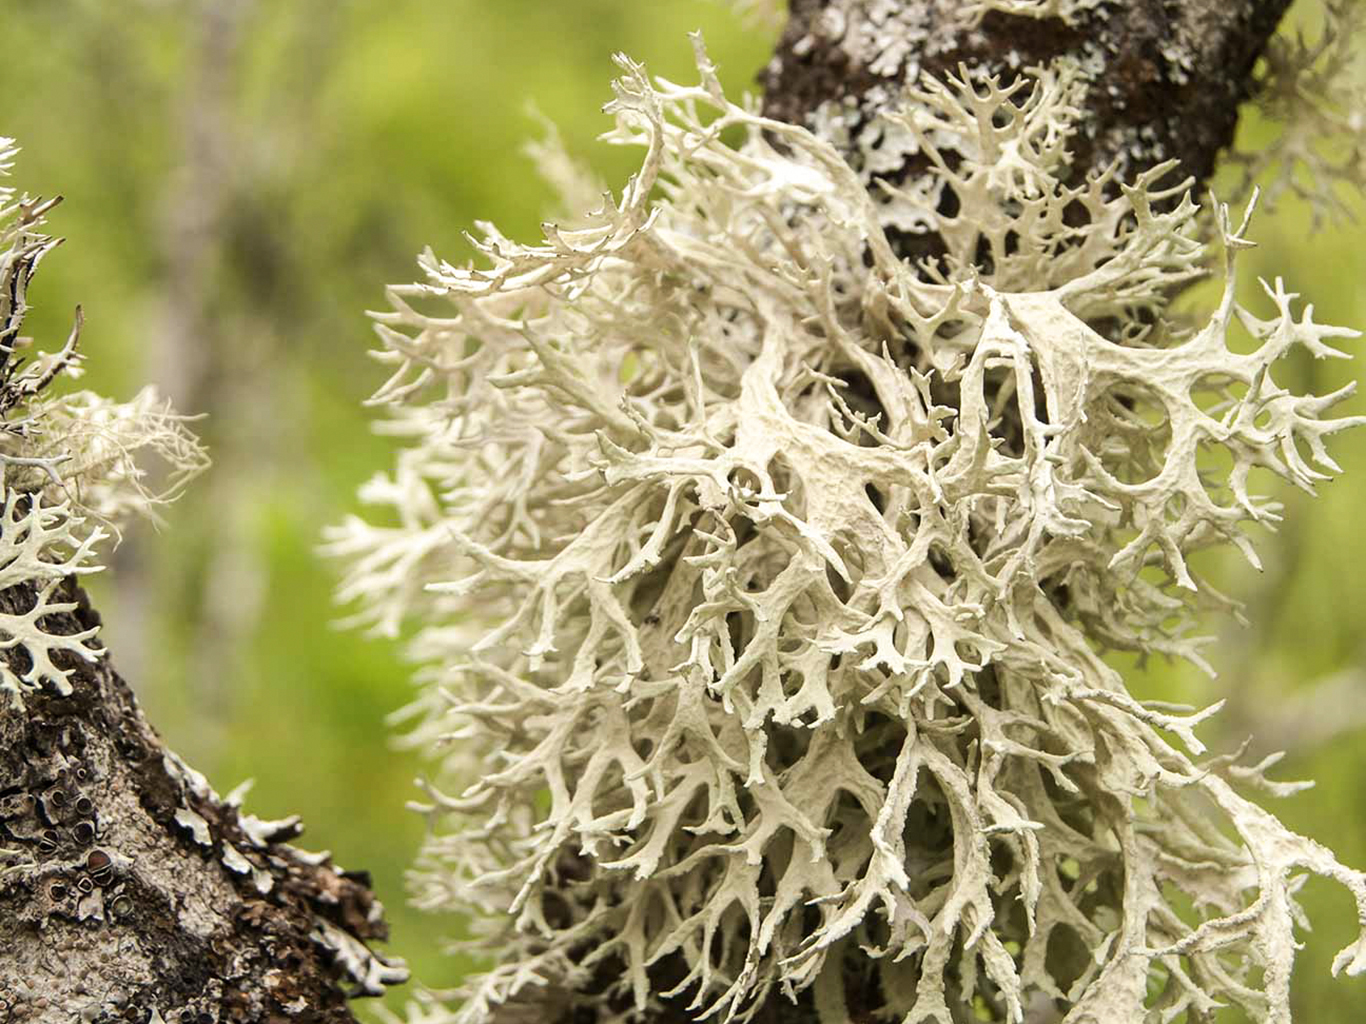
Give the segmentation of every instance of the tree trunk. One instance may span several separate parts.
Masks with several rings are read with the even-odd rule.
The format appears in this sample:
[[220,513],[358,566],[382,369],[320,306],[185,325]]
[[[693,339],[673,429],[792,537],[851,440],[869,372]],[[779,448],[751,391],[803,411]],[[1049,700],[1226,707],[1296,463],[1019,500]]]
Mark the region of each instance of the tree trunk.
[[[200,775],[164,747],[106,654],[92,664],[70,661],[72,694],[0,692],[0,980],[0,1021],[28,1024],[86,1022],[328,1022],[353,1022],[347,995],[375,994],[406,977],[407,970],[368,951],[365,942],[387,937],[381,907],[370,891],[368,878],[288,845],[302,830],[296,817],[267,823],[242,812],[235,798],[221,799]],[[100,623],[70,579],[63,585],[78,610],[45,619],[52,632],[76,634]],[[34,606],[35,593],[26,585],[0,592],[0,607],[19,613]],[[11,647],[3,657],[26,658]]]
[[[1089,0],[1089,9],[1076,9],[1069,17],[1045,16],[1054,9],[1082,8],[1088,0],[987,0],[977,6],[962,0],[791,0],[791,16],[770,63],[762,74],[766,115],[821,131],[817,112],[828,103],[854,116],[851,135],[898,99],[904,86],[915,84],[925,74],[943,79],[962,65],[1009,79],[1023,68],[1071,58],[1080,65],[1091,84],[1082,111],[1083,130],[1071,140],[1074,182],[1116,163],[1121,181],[1172,158],[1195,180],[1196,190],[1208,178],[1222,149],[1231,142],[1241,104],[1251,93],[1253,67],[1291,0]],[[973,7],[1035,9],[1036,13],[972,12]]]
[[[953,0],[791,0],[791,15],[771,61],[761,74],[767,116],[805,126],[828,137],[831,123],[840,124],[840,138],[830,138],[857,169],[863,170],[860,142],[876,147],[879,114],[898,102],[903,90],[927,75],[941,80],[965,67],[1011,79],[1022,69],[1070,59],[1082,68],[1089,86],[1082,106],[1081,129],[1069,141],[1073,186],[1112,167],[1118,181],[1132,181],[1136,174],[1174,159],[1173,182],[1189,176],[1197,202],[1221,151],[1232,142],[1240,107],[1252,90],[1254,64],[1292,0],[987,0],[979,4]],[[887,235],[902,256],[914,262],[942,255],[942,246],[934,235],[908,233],[889,225]],[[911,157],[894,170],[866,173],[870,189],[881,179],[898,186],[927,168],[924,158]]]

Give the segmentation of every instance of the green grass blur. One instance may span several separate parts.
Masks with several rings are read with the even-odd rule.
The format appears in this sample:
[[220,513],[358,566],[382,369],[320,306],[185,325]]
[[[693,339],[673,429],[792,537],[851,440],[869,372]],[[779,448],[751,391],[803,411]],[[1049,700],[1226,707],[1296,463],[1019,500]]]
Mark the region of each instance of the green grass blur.
[[[418,817],[404,810],[420,762],[391,748],[382,719],[410,697],[397,646],[333,629],[335,569],[316,554],[321,528],[353,510],[356,485],[390,463],[388,443],[371,435],[361,402],[382,377],[370,360],[366,309],[383,306],[383,284],[415,277],[414,255],[427,244],[452,261],[469,256],[462,232],[484,218],[514,237],[534,238],[552,197],[520,150],[539,132],[530,104],[558,125],[567,145],[619,190],[637,154],[595,144],[618,49],[674,80],[693,74],[687,31],[700,27],[732,95],[750,87],[773,39],[712,0],[294,0],[13,0],[0,18],[5,35],[3,133],[23,145],[15,184],[33,193],[66,195],[50,229],[69,239],[34,284],[28,332],[50,345],[64,338],[75,303],[85,306],[89,385],[119,398],[155,382],[185,411],[208,414],[198,426],[217,463],[167,515],[164,531],[133,530],[95,591],[112,652],[166,738],[224,792],[248,776],[258,781],[247,805],[259,815],[304,814],[307,846],[330,849],[343,866],[369,868],[390,911],[395,951],[432,987],[452,985],[466,965],[441,953],[459,923],[422,916],[404,907],[403,874],[422,833]],[[1223,638],[1212,659],[1225,675],[1210,682],[1182,667],[1148,666],[1143,695],[1231,701],[1221,739],[1278,719],[1279,702],[1335,673],[1366,669],[1366,554],[1359,514],[1366,506],[1366,429],[1333,446],[1346,474],[1314,503],[1290,494],[1281,537],[1257,537],[1267,567],[1262,577],[1224,557],[1210,571],[1250,604],[1251,630],[1214,621]],[[1360,225],[1333,224],[1311,237],[1306,209],[1288,202],[1256,219],[1245,275],[1285,276],[1325,322],[1366,325]],[[1320,787],[1276,808],[1293,825],[1333,846],[1348,862],[1366,866],[1366,732],[1349,729],[1291,755],[1280,777],[1314,776]],[[1316,883],[1305,894],[1314,923],[1295,983],[1302,1021],[1366,1020],[1366,980],[1329,982],[1327,964],[1355,927],[1348,897]],[[1352,378],[1358,367],[1296,360],[1283,383],[1326,390]],[[1366,681],[1318,710],[1327,724],[1363,717]],[[1252,121],[1243,128],[1247,146],[1270,130]]]

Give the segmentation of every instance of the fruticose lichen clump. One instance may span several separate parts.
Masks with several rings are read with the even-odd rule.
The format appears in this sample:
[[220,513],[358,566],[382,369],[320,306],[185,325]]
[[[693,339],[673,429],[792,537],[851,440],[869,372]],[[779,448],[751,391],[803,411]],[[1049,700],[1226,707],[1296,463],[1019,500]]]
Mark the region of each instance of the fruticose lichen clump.
[[[376,516],[334,529],[330,547],[351,559],[342,597],[360,602],[356,621],[386,634],[412,620],[423,688],[413,738],[445,752],[425,809],[432,827],[413,882],[420,906],[475,914],[497,962],[452,1004],[431,998],[411,1011],[419,1021],[756,1020],[790,998],[823,1024],[854,1020],[1115,1022],[1205,1020],[1218,1004],[1285,1022],[1302,874],[1327,875],[1349,888],[1366,925],[1366,881],[1243,795],[1292,791],[1232,756],[1207,756],[1195,730],[1207,714],[1140,700],[1102,655],[1111,650],[1200,658],[1196,611],[1231,603],[1199,581],[1190,554],[1227,543],[1255,559],[1244,525],[1277,521],[1278,504],[1251,491],[1251,471],[1264,469],[1308,490],[1334,468],[1323,441],[1358,419],[1328,416],[1348,392],[1300,397],[1275,384],[1275,363],[1297,345],[1322,358],[1353,331],[1318,324],[1279,280],[1239,302],[1232,270],[1249,222],[1212,203],[1203,215],[1169,165],[1125,183],[1112,174],[1066,186],[1080,76],[1063,64],[1005,83],[978,74],[921,83],[894,115],[930,169],[891,198],[943,241],[943,258],[917,267],[897,257],[880,220],[885,204],[825,141],[727,100],[699,44],[699,85],[652,84],[640,66],[620,57],[610,142],[644,147],[643,166],[618,199],[527,247],[484,225],[479,268],[422,257],[425,282],[390,289],[391,311],[375,316],[389,377],[373,399],[402,446],[395,469],[362,489]],[[1169,313],[1171,296],[1213,262],[1223,270],[1223,296],[1202,324]],[[1366,969],[1366,938],[1337,959],[1351,973]]]
[[[71,633],[55,632],[51,623],[77,607],[70,598],[68,581],[102,569],[97,560],[99,543],[133,515],[155,516],[157,507],[175,496],[187,481],[207,465],[205,454],[180,417],[150,387],[125,404],[86,391],[54,395],[53,384],[80,373],[78,345],[83,320],[79,308],[68,340],[59,351],[24,358],[33,340],[20,334],[28,308],[27,289],[42,260],[62,241],[40,232],[46,215],[59,201],[19,196],[12,187],[0,184],[0,653],[0,702],[22,701],[23,693],[49,686],[64,695],[70,694],[71,657],[89,662],[104,654],[93,629]],[[0,178],[10,173],[17,150],[12,139],[0,138]],[[150,483],[149,455],[157,465],[158,483]]]

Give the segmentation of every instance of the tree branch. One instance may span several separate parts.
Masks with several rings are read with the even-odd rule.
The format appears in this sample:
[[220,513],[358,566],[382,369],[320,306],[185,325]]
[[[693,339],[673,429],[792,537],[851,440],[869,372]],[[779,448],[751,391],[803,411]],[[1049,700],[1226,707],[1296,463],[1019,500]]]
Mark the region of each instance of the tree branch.
[[[46,689],[22,696],[0,690],[0,950],[0,1020],[29,1023],[82,1021],[299,1022],[341,1024],[355,1020],[345,1003],[349,994],[379,994],[386,985],[406,980],[406,969],[370,952],[364,943],[386,937],[386,926],[365,872],[343,872],[325,855],[311,855],[287,844],[301,832],[297,817],[266,823],[242,812],[236,799],[219,797],[201,776],[164,747],[106,655],[89,664],[70,658],[69,696]],[[75,612],[45,618],[45,629],[67,635],[99,625],[100,620],[70,578],[63,583],[63,598],[80,604]],[[37,599],[32,585],[0,591],[0,608],[21,613]],[[16,673],[27,669],[23,647],[3,651]]]
[[1291,0],[1132,0],[1098,3],[1067,18],[983,8],[1030,7],[1050,9],[1081,6],[1064,0],[994,0],[979,5],[955,0],[792,0],[791,16],[772,59],[762,75],[766,115],[819,130],[818,111],[837,109],[853,120],[853,134],[898,98],[901,88],[927,74],[941,79],[963,64],[1009,78],[1019,69],[1068,58],[1080,64],[1091,84],[1082,108],[1083,131],[1072,140],[1074,181],[1116,164],[1124,181],[1165,160],[1175,159],[1198,186],[1209,177],[1219,153],[1232,141],[1240,104],[1250,96],[1253,67]]

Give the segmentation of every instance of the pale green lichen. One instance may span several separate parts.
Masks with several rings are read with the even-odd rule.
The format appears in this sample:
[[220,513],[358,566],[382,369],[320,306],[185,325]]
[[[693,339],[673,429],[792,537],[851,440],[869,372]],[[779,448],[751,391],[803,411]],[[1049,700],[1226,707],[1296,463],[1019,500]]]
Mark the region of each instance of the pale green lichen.
[[[34,595],[26,610],[0,610],[0,649],[8,655],[0,658],[0,689],[18,693],[48,684],[61,694],[69,694],[71,667],[59,667],[52,658],[56,652],[65,652],[89,663],[97,658],[100,650],[93,643],[95,628],[71,633],[56,632],[44,624],[45,617],[74,611],[76,603],[56,599],[56,592],[65,579],[100,570],[93,551],[104,535],[100,529],[83,530],[84,520],[73,513],[68,503],[46,505],[41,493],[31,494],[12,489],[5,491],[3,511],[0,515],[0,593],[15,587],[33,587]],[[11,652],[21,649],[24,655],[16,661]]]
[[[1232,265],[1248,229],[1219,206],[1212,253],[1197,240],[1196,206],[1163,166],[1133,181],[1067,186],[1067,139],[1076,124],[1075,75],[1059,66],[1007,87],[987,77],[924,83],[896,116],[932,167],[896,197],[946,242],[944,260],[921,268],[900,261],[883,230],[883,205],[826,141],[728,101],[699,47],[700,85],[655,84],[623,57],[610,141],[644,147],[644,164],[619,198],[573,229],[547,225],[541,244],[520,246],[485,225],[480,268],[459,268],[424,254],[424,283],[391,288],[392,311],[375,316],[389,377],[373,399],[402,443],[395,469],[362,489],[377,519],[353,518],[330,533],[331,550],[351,560],[342,596],[359,604],[354,622],[391,635],[412,620],[423,688],[413,740],[443,750],[444,772],[423,806],[432,826],[413,883],[419,906],[476,913],[497,963],[453,1006],[434,998],[412,1008],[413,1022],[643,1020],[669,1003],[698,1018],[749,1020],[774,1000],[797,999],[824,1024],[870,1019],[952,1022],[1062,1019],[1074,1024],[1203,1019],[1220,1003],[1284,1023],[1301,872],[1324,874],[1348,887],[1366,926],[1366,879],[1241,795],[1248,787],[1290,792],[1232,757],[1203,757],[1198,714],[1137,699],[1102,654],[1111,649],[1201,658],[1191,627],[1200,608],[1230,603],[1198,580],[1189,555],[1228,542],[1254,557],[1243,525],[1276,521],[1279,506],[1249,489],[1261,469],[1309,489],[1334,468],[1323,439],[1358,420],[1327,415],[1347,393],[1298,397],[1274,383],[1274,364],[1296,345],[1321,358],[1352,331],[1317,324],[1280,282],[1265,285],[1260,316],[1236,301]],[[1172,290],[1203,272],[1212,254],[1226,278],[1218,308],[1192,330],[1166,316]],[[1366,967],[1361,939],[1336,964],[1355,974]]]
[[[71,660],[58,665],[58,652],[89,662],[101,655],[94,628],[72,632],[54,631],[58,615],[74,611],[78,605],[57,595],[66,580],[99,570],[97,545],[132,515],[151,515],[206,464],[205,454],[178,416],[148,388],[129,403],[118,403],[89,392],[55,395],[51,388],[61,378],[79,375],[80,309],[66,344],[57,352],[24,357],[32,342],[20,334],[28,308],[27,289],[42,260],[61,242],[38,230],[56,202],[19,196],[11,186],[0,185],[0,509],[0,660],[0,689],[15,695],[49,685],[62,694],[70,693]],[[0,139],[0,175],[8,175],[17,151],[11,139]],[[160,484],[149,486],[146,467],[137,461],[150,453],[160,457]]]
[[782,0],[725,0],[747,23],[773,30],[780,28],[786,15],[786,3]]
[[1249,191],[1255,182],[1264,182],[1267,199],[1273,203],[1288,194],[1308,202],[1315,228],[1353,218],[1360,212],[1360,193],[1366,185],[1366,70],[1360,58],[1360,41],[1366,28],[1366,4],[1358,0],[1326,0],[1321,9],[1321,23],[1313,30],[1278,34],[1270,39],[1258,70],[1255,96],[1273,136],[1250,150],[1236,148],[1229,157],[1243,171],[1242,190]]

